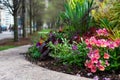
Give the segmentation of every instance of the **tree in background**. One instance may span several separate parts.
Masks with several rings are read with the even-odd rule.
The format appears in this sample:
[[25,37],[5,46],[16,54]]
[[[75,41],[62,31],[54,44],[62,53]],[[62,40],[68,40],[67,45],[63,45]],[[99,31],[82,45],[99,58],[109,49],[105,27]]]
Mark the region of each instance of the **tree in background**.
[[23,35],[22,34],[23,38],[26,38],[27,37],[26,26],[26,16],[25,18],[26,14],[26,0],[22,0],[22,23]]
[[59,16],[60,12],[64,10],[64,2],[67,0],[49,0],[49,4],[48,8],[45,12],[45,14],[44,14],[42,19],[44,19],[42,20],[50,24],[51,28],[54,28],[59,25],[56,25],[58,14]]
[[31,13],[32,16],[31,17],[32,20],[30,21],[33,21],[33,28],[35,32],[35,28],[38,32],[40,30],[43,22],[42,19],[43,14],[44,16],[45,10],[44,12],[45,7],[44,4],[44,0],[35,0],[31,1],[31,6],[32,4],[31,11],[32,15]]
[[30,14],[29,13],[30,17],[30,35],[32,35],[32,0],[29,0],[29,6],[30,10],[29,12]]
[[14,18],[14,41],[17,42],[18,40],[18,20],[17,22],[18,12],[17,14],[18,11],[22,0],[3,0],[1,1],[4,6],[9,10],[10,14],[12,14]]
[[31,9],[32,13],[32,19],[34,27],[36,24],[37,26],[37,31],[39,31],[42,27],[42,26],[44,23],[45,21],[48,25],[50,29],[52,27],[53,29],[53,26],[55,26],[56,21],[58,14],[59,16],[60,11],[63,11],[64,7],[63,9],[64,3],[65,0],[60,1],[62,0],[34,0],[30,2],[32,2],[32,8],[31,6],[32,11]]

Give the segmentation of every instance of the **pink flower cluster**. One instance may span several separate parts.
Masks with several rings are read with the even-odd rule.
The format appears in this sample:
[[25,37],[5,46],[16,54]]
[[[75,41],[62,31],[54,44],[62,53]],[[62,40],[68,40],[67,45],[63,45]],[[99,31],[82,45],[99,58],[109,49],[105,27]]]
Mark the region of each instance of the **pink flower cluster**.
[[117,45],[118,46],[120,46],[120,39],[116,39],[115,42]]
[[104,53],[104,56],[105,62],[101,60],[100,59],[101,55],[100,57],[100,52],[97,48],[96,50],[90,50],[89,54],[88,52],[88,58],[89,56],[90,60],[86,60],[85,65],[86,67],[90,69],[91,72],[95,73],[97,70],[98,68],[100,71],[104,71],[105,69],[105,67],[109,66],[108,60],[110,56],[108,53]]
[[[86,60],[85,65],[89,70],[90,68],[90,71],[94,73],[95,71],[96,73],[97,69],[101,71],[104,71],[106,67],[110,65],[108,61],[109,61],[110,56],[108,52],[107,54],[107,50],[112,49],[114,49],[120,46],[120,39],[114,40],[115,41],[111,40],[110,40],[106,38],[104,40],[104,37],[103,38],[101,37],[98,38],[98,35],[97,38],[94,36],[91,37],[86,39],[85,38],[85,42],[87,46],[89,49],[88,58],[90,59]],[[107,30],[104,28],[102,29],[96,30],[96,31],[99,36],[105,36],[109,37],[108,34],[109,34]],[[106,51],[103,51],[103,49],[106,49]]]
[[114,41],[105,39],[96,39],[94,36],[89,39],[86,39],[85,41],[88,46],[92,46],[101,47],[105,48],[106,47],[110,49],[113,49],[119,46],[120,46],[120,39]]
[[96,30],[97,34],[100,36],[108,36],[109,35],[108,31],[104,28],[102,29]]

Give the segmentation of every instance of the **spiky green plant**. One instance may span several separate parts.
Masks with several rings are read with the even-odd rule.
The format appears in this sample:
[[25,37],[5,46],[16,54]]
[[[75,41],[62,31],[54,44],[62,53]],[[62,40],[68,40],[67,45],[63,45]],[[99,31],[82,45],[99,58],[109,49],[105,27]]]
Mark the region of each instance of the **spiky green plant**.
[[[89,27],[90,17],[89,13],[92,6],[93,0],[76,0],[78,1],[74,0],[71,0],[65,4],[65,12],[62,13],[60,17],[63,22],[69,26],[72,26],[72,29],[74,28],[74,30],[80,32],[81,33],[85,32],[88,28]],[[71,28],[71,27],[69,28],[70,30]]]
[[[113,40],[120,39],[120,31],[119,27],[112,25],[114,24],[110,22],[112,21],[110,21],[106,18],[100,19],[100,23],[99,21],[100,25],[101,28],[106,28],[107,30],[111,32],[112,33],[108,36]],[[117,25],[117,24],[116,23],[116,25]]]
[[113,6],[110,10],[110,19],[112,25],[113,23],[113,26],[117,27],[120,31],[120,0],[116,0],[116,2],[114,2]]
[[112,1],[111,3],[109,3],[105,5],[110,5],[110,7],[106,8],[105,9],[96,11],[94,15],[93,15],[97,25],[103,28],[105,28],[111,32],[111,33],[110,37],[114,40],[115,39],[120,39],[120,15],[119,17],[120,13],[120,0],[116,0]]

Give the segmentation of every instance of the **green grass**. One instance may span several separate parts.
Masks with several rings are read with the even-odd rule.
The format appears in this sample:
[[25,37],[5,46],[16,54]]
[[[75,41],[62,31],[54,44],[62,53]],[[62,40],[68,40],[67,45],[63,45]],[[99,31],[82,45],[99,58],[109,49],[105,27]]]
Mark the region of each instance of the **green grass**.
[[14,46],[0,46],[0,51],[12,48],[16,47]]
[[50,32],[52,30],[48,29],[44,29],[40,31],[39,30],[38,34],[46,34]]
[[49,29],[44,29],[38,32],[39,39],[41,37],[45,39],[45,41],[48,37],[48,33],[49,34],[51,30]]

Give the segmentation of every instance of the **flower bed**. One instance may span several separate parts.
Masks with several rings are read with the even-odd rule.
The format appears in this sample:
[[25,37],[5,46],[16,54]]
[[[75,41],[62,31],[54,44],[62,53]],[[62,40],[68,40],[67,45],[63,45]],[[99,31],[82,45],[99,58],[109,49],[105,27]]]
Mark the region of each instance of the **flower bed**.
[[[43,38],[42,38],[30,48],[28,53],[27,55],[29,59],[33,61],[37,61],[41,64],[38,65],[45,67],[50,66],[52,67],[48,67],[48,68],[59,71],[66,72],[72,74],[93,78],[96,80],[120,80],[120,52],[120,38],[119,19],[115,17],[119,15],[120,10],[119,5],[120,5],[119,0],[112,1],[115,3],[110,4],[109,2],[105,0],[101,2],[99,2],[101,6],[97,5],[95,1],[97,0],[69,0],[65,5],[65,11],[62,12],[59,17],[59,21],[60,27],[59,31],[51,32],[53,31],[50,32],[47,40]],[[112,5],[108,9],[104,8],[103,4],[107,4],[105,3],[109,3],[105,6]],[[99,6],[99,9],[95,9],[98,7],[94,7]],[[112,11],[116,11],[117,14],[116,14]],[[94,2],[94,6],[91,5],[93,5]],[[111,13],[108,12],[113,12]],[[91,26],[96,26],[94,27]],[[44,60],[49,60],[47,61]]]
[[[45,41],[41,38],[39,42],[37,42],[34,46],[29,49],[29,54],[28,52],[29,58],[30,59],[37,60],[40,66],[47,67],[54,70],[60,69],[61,70],[60,71],[76,75],[76,74],[79,75],[80,74],[82,76],[93,78],[97,75],[100,79],[101,80],[104,78],[107,78],[103,80],[119,80],[120,79],[118,70],[120,70],[119,67],[120,69],[120,39],[118,39],[112,40],[110,37],[111,33],[104,28],[102,29],[98,29],[95,33],[91,34],[92,35],[88,37],[84,35],[83,37],[79,37],[81,36],[77,34],[73,36],[71,37],[73,38],[67,38],[65,32],[61,32],[61,31],[54,33],[50,32],[48,40]],[[59,66],[56,66],[54,64],[59,65]],[[60,67],[60,68],[58,67],[61,66],[62,66],[62,68]],[[114,77],[117,76],[117,79]],[[52,59],[52,61],[50,60],[48,59]],[[52,67],[48,67],[48,65],[50,66]],[[111,76],[111,74],[115,76]],[[49,61],[44,61],[47,60]],[[64,69],[65,67],[65,71]],[[75,68],[75,72],[74,70]],[[70,73],[69,71],[70,69]],[[90,77],[89,75],[90,73]]]

